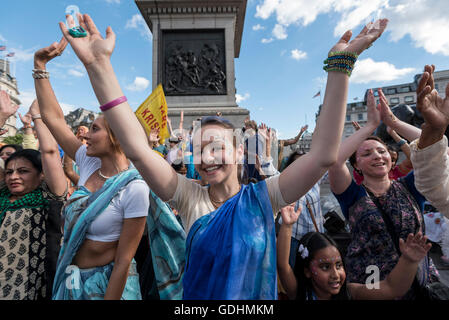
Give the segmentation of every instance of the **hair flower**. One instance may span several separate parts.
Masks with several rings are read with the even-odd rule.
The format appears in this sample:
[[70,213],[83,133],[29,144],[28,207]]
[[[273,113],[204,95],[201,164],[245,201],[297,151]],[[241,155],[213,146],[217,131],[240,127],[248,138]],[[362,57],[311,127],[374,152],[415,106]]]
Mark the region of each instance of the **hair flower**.
[[309,255],[309,253],[307,247],[304,247],[303,244],[301,244],[298,249],[298,252],[301,253],[301,257],[304,259],[306,259]]

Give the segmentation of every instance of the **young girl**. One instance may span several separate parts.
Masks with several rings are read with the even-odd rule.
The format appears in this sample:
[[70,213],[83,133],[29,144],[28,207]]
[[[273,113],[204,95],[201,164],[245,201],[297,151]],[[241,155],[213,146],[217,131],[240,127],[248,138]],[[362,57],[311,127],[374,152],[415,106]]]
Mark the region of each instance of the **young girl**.
[[[408,291],[414,280],[419,263],[426,255],[432,245],[427,242],[427,237],[423,237],[420,232],[415,235],[409,234],[406,241],[400,240],[400,249],[402,254],[393,270],[383,281],[365,284],[351,283],[346,283],[346,275],[344,265],[339,251],[335,242],[325,234],[317,232],[309,232],[301,238],[294,271],[290,266],[288,261],[290,249],[291,227],[299,217],[300,209],[295,212],[293,204],[281,209],[283,223],[280,229],[277,246],[278,259],[277,263],[280,280],[290,299],[307,300],[346,300],[351,299],[358,300],[379,299],[388,300],[400,298]],[[374,268],[367,273],[373,273]]]

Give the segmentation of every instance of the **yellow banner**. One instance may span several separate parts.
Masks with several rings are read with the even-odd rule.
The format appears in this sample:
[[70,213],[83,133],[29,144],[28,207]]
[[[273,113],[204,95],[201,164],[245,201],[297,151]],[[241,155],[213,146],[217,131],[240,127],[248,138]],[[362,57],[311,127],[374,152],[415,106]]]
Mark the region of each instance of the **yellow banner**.
[[167,126],[167,105],[165,97],[161,83],[156,88],[144,102],[138,108],[135,113],[137,117],[145,129],[147,135],[148,137],[152,129],[159,128],[160,130],[159,135],[160,139],[160,143],[163,144],[165,139],[170,136]]

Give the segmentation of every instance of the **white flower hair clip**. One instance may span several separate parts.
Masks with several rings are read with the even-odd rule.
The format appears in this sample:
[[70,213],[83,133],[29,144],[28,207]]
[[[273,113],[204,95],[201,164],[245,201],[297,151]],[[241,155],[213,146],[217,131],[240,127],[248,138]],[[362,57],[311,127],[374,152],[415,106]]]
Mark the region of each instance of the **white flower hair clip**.
[[301,253],[301,257],[304,259],[306,259],[309,255],[309,253],[307,247],[304,247],[303,244],[301,244],[298,249],[298,252]]

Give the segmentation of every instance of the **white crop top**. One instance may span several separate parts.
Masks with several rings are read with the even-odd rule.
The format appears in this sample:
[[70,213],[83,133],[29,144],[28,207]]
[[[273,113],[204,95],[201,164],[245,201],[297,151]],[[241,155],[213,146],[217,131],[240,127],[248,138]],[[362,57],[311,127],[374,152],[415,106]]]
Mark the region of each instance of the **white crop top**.
[[[142,217],[147,216],[149,207],[149,186],[142,180],[133,180],[115,195],[106,209],[92,222],[87,231],[86,238],[91,240],[105,242],[113,242],[119,239],[123,224],[123,219]],[[101,166],[100,158],[90,157],[86,156],[86,148],[83,144],[77,151],[75,159],[80,171],[80,177],[78,186],[82,186],[90,176],[94,172]]]

